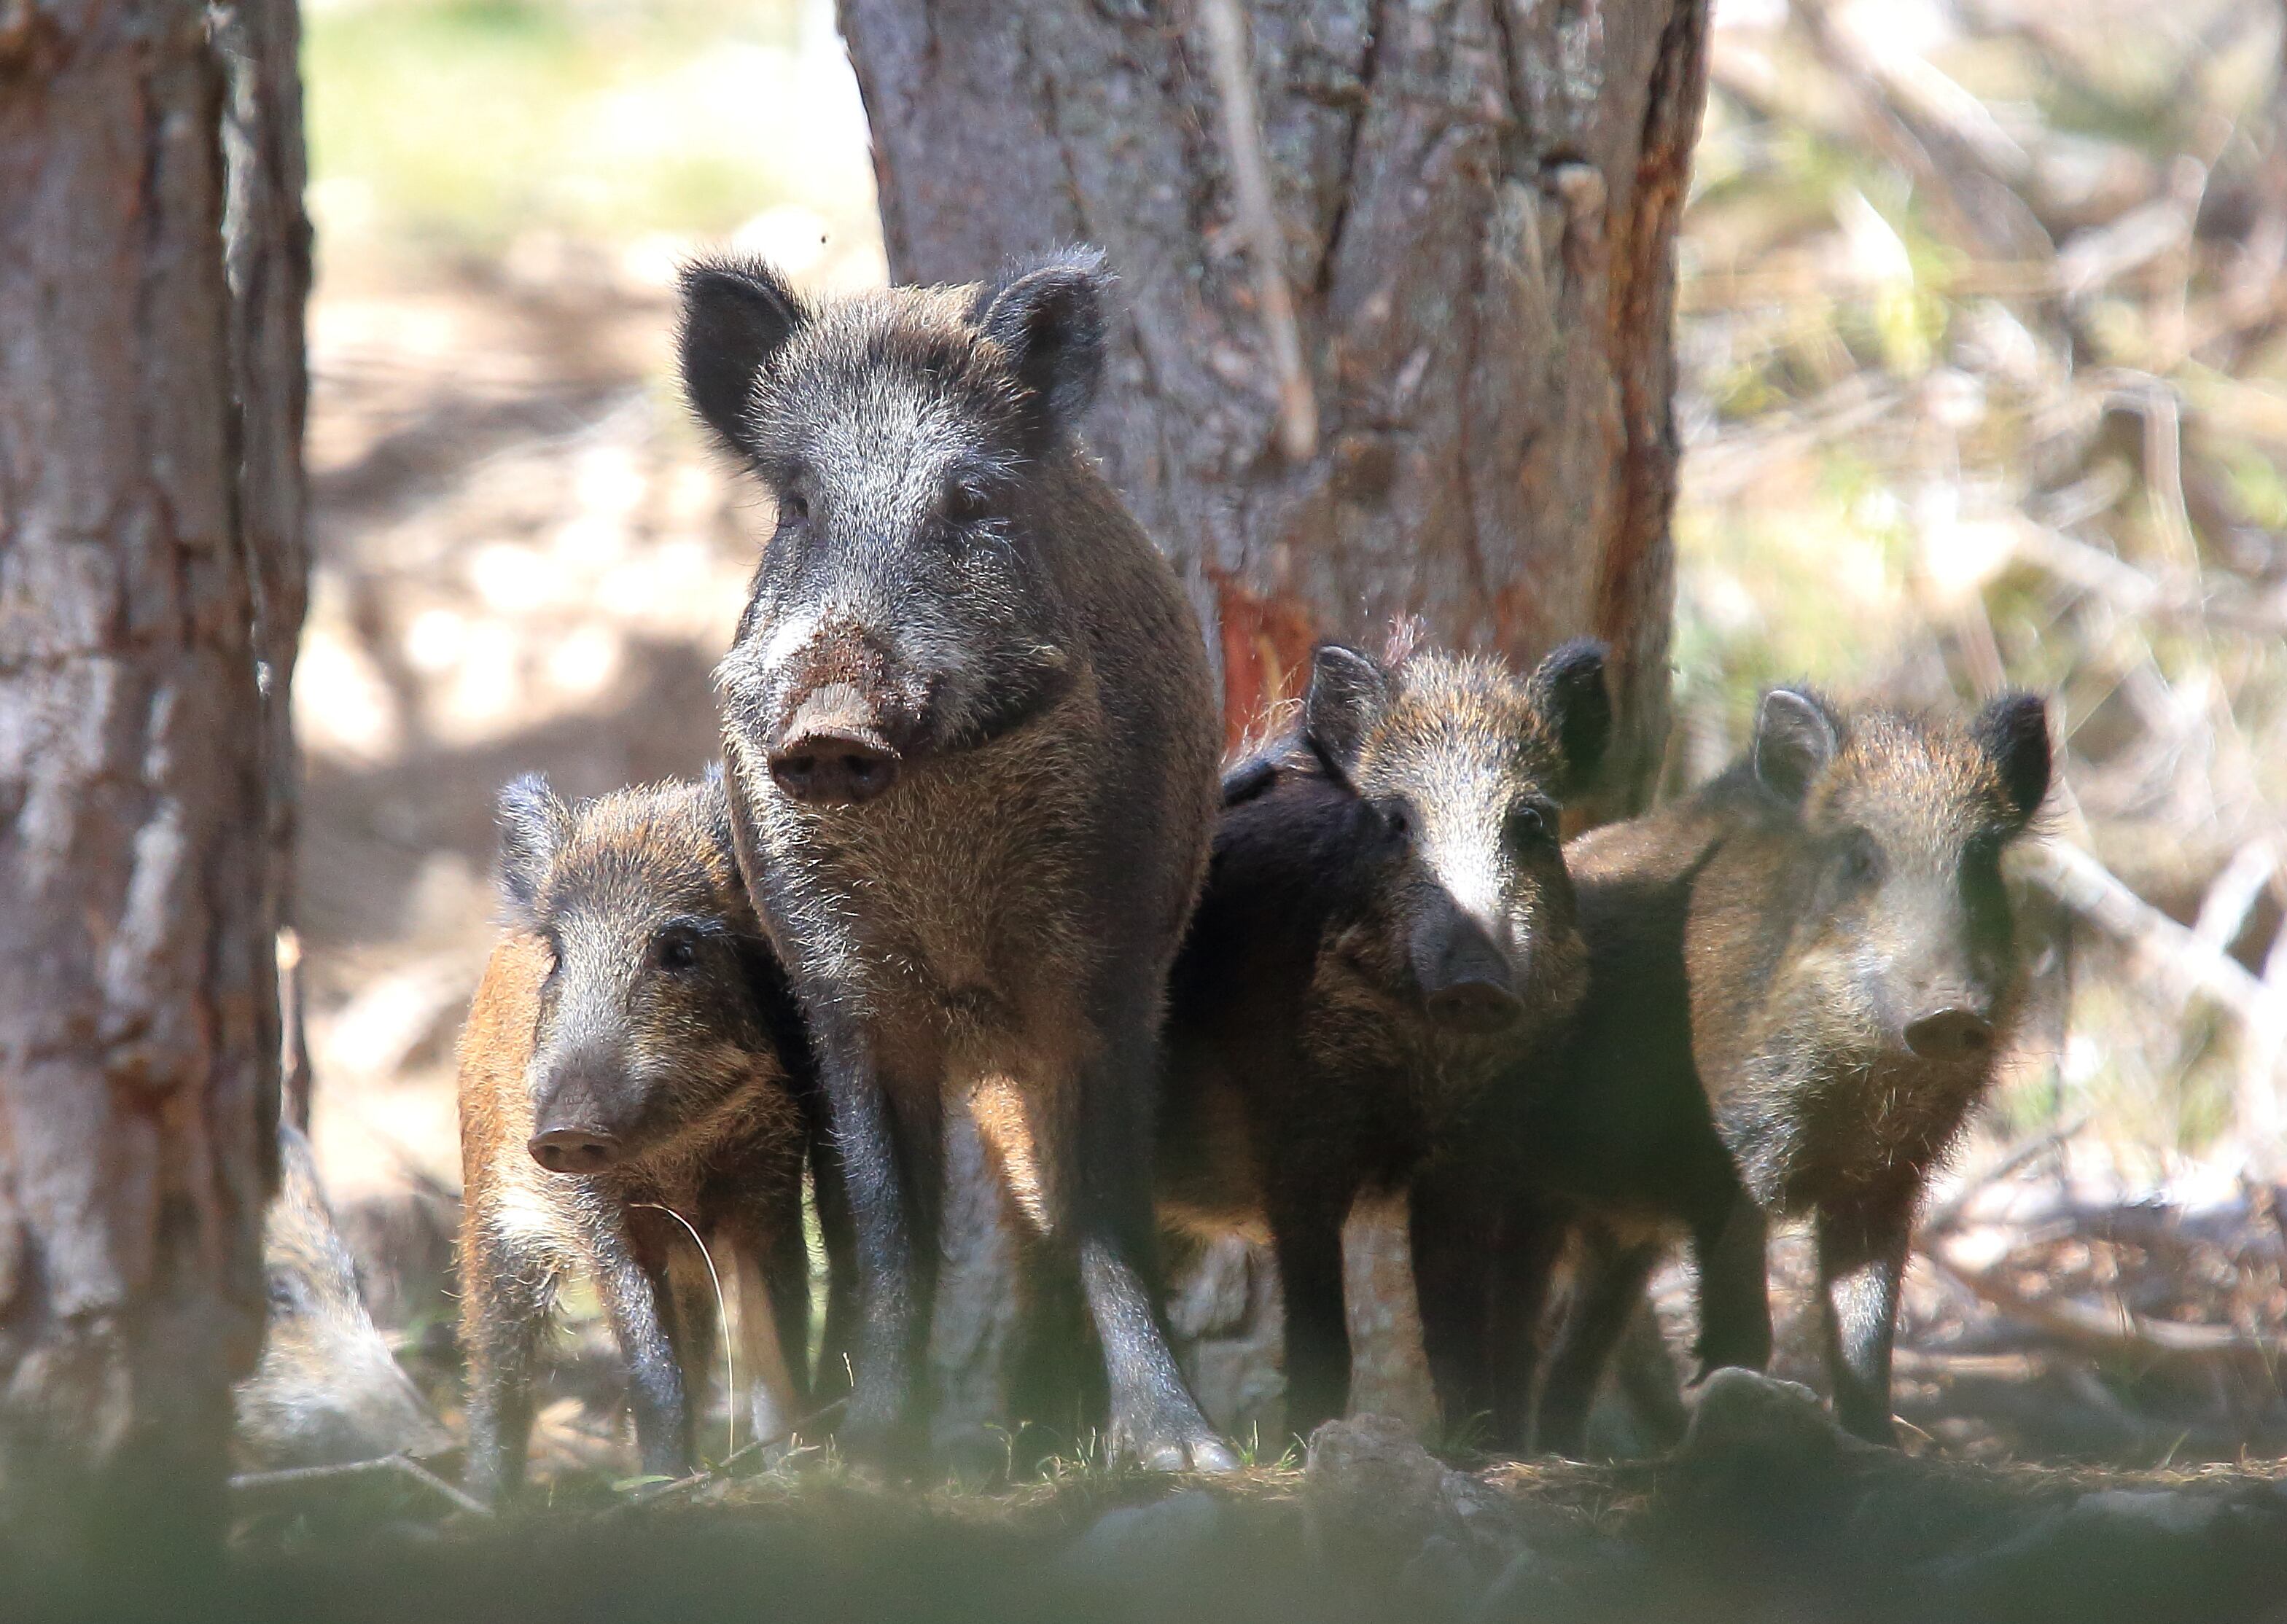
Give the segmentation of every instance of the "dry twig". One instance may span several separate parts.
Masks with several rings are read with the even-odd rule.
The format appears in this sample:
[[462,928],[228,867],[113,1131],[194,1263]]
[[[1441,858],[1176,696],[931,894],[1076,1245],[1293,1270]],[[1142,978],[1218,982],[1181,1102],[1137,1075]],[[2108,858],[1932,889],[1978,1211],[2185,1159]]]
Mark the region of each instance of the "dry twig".
[[408,1456],[400,1454],[351,1462],[234,1474],[227,1482],[233,1492],[256,1492],[289,1486],[336,1480],[387,1473],[404,1476],[444,1499],[461,1510],[478,1517],[492,1517],[492,1509],[431,1472]]

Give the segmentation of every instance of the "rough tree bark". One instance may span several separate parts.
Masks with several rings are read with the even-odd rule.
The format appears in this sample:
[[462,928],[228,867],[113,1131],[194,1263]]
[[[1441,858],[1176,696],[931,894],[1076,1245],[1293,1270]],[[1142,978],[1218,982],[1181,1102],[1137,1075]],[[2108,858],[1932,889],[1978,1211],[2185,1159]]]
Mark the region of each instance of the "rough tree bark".
[[[301,166],[290,3],[254,0],[216,19],[196,0],[36,0],[0,9],[0,1548],[66,1559],[174,1551],[218,1530],[232,1380],[250,1367],[262,1327],[259,1218],[273,1177],[278,1086],[271,738],[257,666],[266,650],[291,648],[300,617]],[[269,688],[283,711],[284,669],[273,658]]]
[[222,130],[226,180],[223,241],[231,299],[231,352],[240,461],[238,515],[253,590],[254,638],[267,782],[267,896],[281,940],[282,1111],[297,1128],[310,1127],[311,1077],[302,1026],[300,946],[295,935],[300,759],[292,726],[290,692],[308,591],[307,491],[302,452],[308,398],[304,319],[312,280],[312,234],[304,202],[306,176],[298,66],[300,37],[297,0],[232,0],[210,12],[228,82]]
[[[1373,643],[1391,618],[1418,613],[1439,640],[1530,660],[1565,636],[1594,633],[1610,643],[1620,724],[1608,770],[1579,812],[1589,823],[1638,809],[1650,796],[1666,737],[1676,448],[1671,414],[1673,248],[1705,86],[1705,0],[1260,0],[1232,27],[1237,0],[840,0],[840,14],[870,117],[888,257],[901,280],[969,280],[1021,254],[1077,240],[1103,245],[1122,283],[1109,380],[1088,430],[1113,482],[1183,572],[1221,666],[1231,732],[1296,689],[1313,640],[1330,634]],[[1278,246],[1285,288],[1264,284],[1254,244]],[[1402,1259],[1402,1235],[1383,1234],[1372,1272]]]
[[1705,88],[1705,0],[1268,0],[1247,6],[1262,148],[1317,422],[1314,453],[1298,464],[1282,450],[1276,358],[1248,268],[1202,6],[1114,0],[842,0],[841,16],[871,119],[888,255],[901,280],[973,279],[1011,256],[1078,239],[1104,246],[1122,286],[1111,380],[1088,429],[1115,484],[1184,571],[1222,662],[1231,721],[1293,690],[1315,635],[1372,638],[1392,616],[1418,612],[1439,638],[1528,658],[1564,636],[1594,632],[1613,644],[1623,728],[1597,812],[1632,808],[1648,793],[1666,736],[1675,447],[1671,419],[1673,244]]

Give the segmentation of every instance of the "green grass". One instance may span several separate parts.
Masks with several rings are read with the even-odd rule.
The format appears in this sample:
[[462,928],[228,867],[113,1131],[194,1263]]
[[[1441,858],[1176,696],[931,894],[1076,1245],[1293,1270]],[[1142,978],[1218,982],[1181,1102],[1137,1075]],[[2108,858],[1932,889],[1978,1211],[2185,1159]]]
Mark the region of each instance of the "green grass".
[[313,171],[322,225],[390,242],[488,254],[535,227],[605,240],[652,232],[720,235],[774,204],[802,202],[834,217],[871,207],[862,140],[851,138],[851,95],[821,18],[789,0],[350,0],[309,12],[305,57]]

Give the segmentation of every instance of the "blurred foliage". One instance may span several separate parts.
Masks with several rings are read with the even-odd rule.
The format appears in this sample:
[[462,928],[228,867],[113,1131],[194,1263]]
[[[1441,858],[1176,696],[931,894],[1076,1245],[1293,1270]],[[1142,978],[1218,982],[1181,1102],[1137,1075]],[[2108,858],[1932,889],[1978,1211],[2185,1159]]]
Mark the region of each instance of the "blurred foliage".
[[804,204],[834,219],[872,204],[861,114],[825,6],[795,0],[333,0],[309,7],[305,28],[309,127],[321,244],[491,254],[536,228],[621,242],[649,231],[724,237],[769,205]]
[[[1678,784],[1707,773],[1743,740],[1758,687],[1787,677],[1919,706],[1965,706],[2005,685],[2047,690],[2062,753],[2055,834],[2092,850],[2162,916],[2203,927],[2287,1008],[2287,936],[2279,930],[2287,754],[2287,483],[2278,466],[2287,438],[2287,154],[2277,0],[1778,0],[1719,7],[1709,106],[1682,250],[1680,414],[1689,445],[1679,516]],[[2057,1012],[1994,1118],[2006,1130],[2093,1112],[2111,1142],[2169,1155],[2228,1147],[2270,1157],[2265,1123],[2242,1120],[2267,1059],[2263,1034],[2172,991],[2130,946],[2077,926],[2047,943]],[[2254,855],[2255,885],[2219,880],[2242,855]]]

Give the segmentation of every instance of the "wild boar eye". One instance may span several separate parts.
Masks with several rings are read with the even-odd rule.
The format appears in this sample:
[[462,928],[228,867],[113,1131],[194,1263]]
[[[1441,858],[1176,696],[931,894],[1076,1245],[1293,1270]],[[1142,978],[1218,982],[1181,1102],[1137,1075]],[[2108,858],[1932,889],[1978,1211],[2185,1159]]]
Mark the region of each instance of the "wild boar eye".
[[947,491],[944,506],[946,517],[955,524],[970,524],[979,522],[991,516],[992,506],[988,492],[977,482],[965,480],[954,483]]
[[662,934],[656,943],[655,955],[661,968],[670,973],[685,972],[695,966],[698,959],[697,942],[688,932],[677,930]]
[[1871,887],[1881,879],[1883,865],[1880,851],[1871,839],[1862,835],[1849,841],[1843,853],[1842,871],[1846,883],[1856,890]]
[[1393,798],[1379,802],[1377,809],[1390,834],[1400,840],[1410,840],[1414,832],[1415,823],[1411,808],[1401,800]]
[[810,506],[807,497],[798,491],[787,490],[780,494],[779,500],[779,514],[781,524],[806,522],[810,516]]
[[1555,816],[1554,808],[1527,803],[1512,809],[1507,821],[1506,838],[1512,847],[1523,848],[1548,840],[1555,836]]

